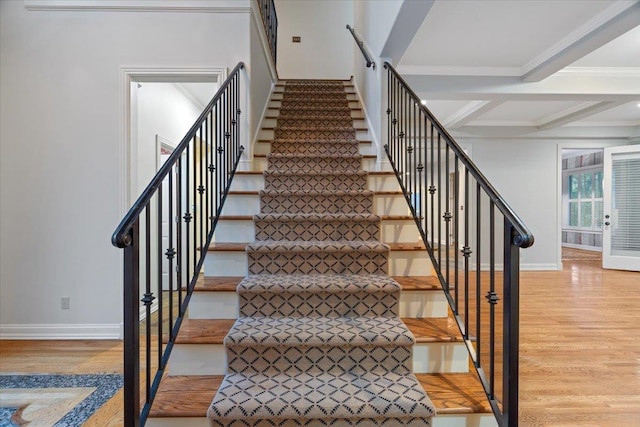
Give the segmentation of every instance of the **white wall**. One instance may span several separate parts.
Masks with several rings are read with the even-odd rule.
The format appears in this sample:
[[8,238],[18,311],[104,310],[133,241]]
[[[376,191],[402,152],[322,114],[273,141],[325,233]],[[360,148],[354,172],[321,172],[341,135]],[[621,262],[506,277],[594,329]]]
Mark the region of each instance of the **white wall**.
[[[79,11],[26,11],[22,1],[0,1],[0,11],[0,216],[0,336],[6,337],[116,337],[120,334],[122,281],[121,260],[122,252],[111,245],[110,236],[124,212],[122,165],[123,105],[120,67],[233,67],[240,60],[249,61],[249,1],[234,2],[236,13],[194,13]],[[71,296],[71,310],[60,310],[61,296]],[[216,40],[233,40],[233,43],[211,43]]]
[[381,53],[402,5],[403,1],[393,0],[382,0],[376,1],[354,0],[354,21],[353,26],[356,33],[363,41],[365,49],[371,54],[376,65],[375,69],[367,68],[361,52],[354,41],[352,47],[354,52],[353,65],[354,84],[362,102],[368,121],[369,130],[375,144],[378,157],[378,169],[388,169],[388,162],[382,148],[385,142],[384,104],[386,100],[385,92],[387,72],[382,66],[386,59],[381,57]]
[[560,220],[561,210],[559,204],[560,196],[559,147],[572,148],[593,148],[624,144],[628,142],[609,139],[603,139],[596,141],[584,139],[560,140],[554,138],[536,139],[496,138],[490,139],[458,138],[458,141],[470,146],[472,160],[476,164],[534,235],[535,241],[533,246],[521,251],[521,267],[525,270],[552,270],[561,268],[560,261]]
[[[264,44],[266,41],[266,37],[261,37],[264,33],[262,21],[258,19],[255,15],[251,25],[250,36],[250,43],[251,65],[250,73],[252,77],[250,85],[251,97],[250,102],[251,106],[250,117],[250,128],[255,136],[254,140],[249,142],[253,144],[257,138],[264,114],[268,105],[271,93],[277,76],[274,68],[272,71],[273,64],[268,46]],[[245,145],[245,158],[251,158],[253,152],[252,145]]]
[[[348,79],[352,76],[353,50],[354,42],[345,25],[353,23],[353,0],[328,1],[306,0],[276,0],[275,4],[278,17],[278,74],[281,79]],[[292,36],[301,36],[301,43],[292,43]]]

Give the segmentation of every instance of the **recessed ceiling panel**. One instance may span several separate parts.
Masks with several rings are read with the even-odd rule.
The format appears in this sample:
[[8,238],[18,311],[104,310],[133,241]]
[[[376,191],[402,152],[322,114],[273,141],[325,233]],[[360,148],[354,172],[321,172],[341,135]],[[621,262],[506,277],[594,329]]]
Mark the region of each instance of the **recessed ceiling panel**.
[[589,67],[640,67],[640,26],[638,26],[575,62],[570,66]]
[[532,0],[512,1],[440,0],[435,3],[400,62],[401,65],[423,66],[478,67],[521,67],[566,37],[572,32],[611,5],[611,1],[585,0],[556,0],[552,1]]

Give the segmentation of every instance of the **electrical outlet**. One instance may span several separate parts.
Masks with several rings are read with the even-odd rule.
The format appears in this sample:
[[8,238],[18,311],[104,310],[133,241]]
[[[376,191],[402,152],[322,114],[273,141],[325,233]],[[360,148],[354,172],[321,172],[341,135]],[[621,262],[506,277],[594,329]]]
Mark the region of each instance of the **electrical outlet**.
[[69,310],[70,308],[70,297],[66,296],[61,298],[61,309],[65,310]]

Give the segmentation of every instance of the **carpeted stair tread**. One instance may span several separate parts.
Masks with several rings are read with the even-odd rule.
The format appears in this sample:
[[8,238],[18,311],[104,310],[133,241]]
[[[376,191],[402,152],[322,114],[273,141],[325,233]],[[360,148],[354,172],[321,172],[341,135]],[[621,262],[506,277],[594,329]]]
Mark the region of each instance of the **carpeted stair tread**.
[[[345,425],[376,426],[430,425],[429,421],[435,412],[433,405],[424,392],[414,375],[400,375],[390,372],[384,375],[374,374],[354,375],[349,373],[333,374],[321,373],[304,373],[295,376],[254,374],[250,375],[232,374],[225,377],[208,411],[208,415],[214,426],[228,427],[245,426],[290,426],[341,426]],[[288,419],[295,423],[285,424]]]
[[349,241],[346,240],[342,241],[266,241],[249,243],[246,247],[246,252],[269,253],[288,253],[297,252],[316,253],[320,252],[325,253],[362,252],[388,253],[390,249],[388,245],[380,242],[360,241]]
[[303,153],[308,155],[317,154],[330,154],[355,155],[359,154],[360,142],[355,139],[355,134],[349,139],[331,139],[313,140],[297,138],[293,137],[288,139],[282,139],[274,140],[271,144],[271,153]]
[[284,240],[351,240],[379,240],[381,217],[370,214],[332,214],[302,213],[285,213],[275,214],[271,213],[254,216],[255,232],[255,241]]
[[400,319],[392,317],[264,317],[243,317],[238,319],[224,340],[228,364],[227,373],[266,373],[273,375],[282,373],[293,376],[305,373],[316,372],[334,373],[345,372],[361,374],[393,372],[397,374],[410,374],[412,365],[412,347],[414,343],[414,337]]
[[282,213],[278,214],[268,213],[254,215],[253,218],[256,221],[264,221],[268,222],[285,221],[299,222],[312,221],[357,221],[376,222],[381,221],[381,217],[377,215],[365,213],[341,213],[337,214],[299,213]]
[[258,192],[260,200],[260,208],[262,213],[285,213],[290,212],[311,213],[315,212],[320,213],[371,213],[373,209],[373,204],[374,192],[369,190],[357,191],[318,191],[296,192],[285,190],[262,190]]
[[[220,375],[206,375],[172,376],[166,375],[162,380],[150,412],[150,418],[193,418],[201,418],[205,417],[212,400],[224,377]],[[481,384],[474,372],[462,373],[415,374],[422,388],[428,392],[438,414],[448,415],[461,414],[488,414],[492,412]]]
[[273,317],[257,316],[259,317],[239,317],[224,340],[225,346],[246,347],[264,346],[283,347],[316,347],[320,346],[333,347],[396,346],[410,346],[414,344],[415,339],[400,318],[386,317]]
[[379,275],[262,275],[248,275],[238,283],[236,290],[239,295],[248,294],[259,294],[263,293],[276,294],[285,293],[289,294],[302,293],[338,292],[343,293],[383,293],[394,294],[401,291],[400,285],[389,276]]
[[277,189],[281,188],[296,191],[306,191],[319,190],[332,191],[365,190],[367,187],[367,172],[362,170],[354,171],[350,170],[342,171],[323,170],[319,171],[301,171],[297,170],[291,171],[268,170],[264,172],[264,183],[265,189]]
[[397,316],[399,311],[398,299],[400,294],[400,287],[394,280],[382,275],[329,275],[311,274],[307,275],[297,274],[287,275],[279,274],[273,275],[263,274],[247,276],[237,287],[240,316],[248,316],[311,317],[359,317],[363,316],[382,317],[390,317]]
[[310,155],[294,153],[289,154],[285,153],[275,153],[267,156],[267,170],[286,170],[291,172],[298,171],[310,172],[313,171],[341,171],[360,170],[362,163],[362,156],[358,155],[343,155],[339,154],[329,155]]

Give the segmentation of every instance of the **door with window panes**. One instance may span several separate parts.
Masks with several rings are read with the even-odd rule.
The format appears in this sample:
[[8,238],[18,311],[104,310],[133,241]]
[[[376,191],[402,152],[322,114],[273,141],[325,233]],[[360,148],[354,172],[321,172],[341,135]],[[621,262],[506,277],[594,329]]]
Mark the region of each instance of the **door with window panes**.
[[603,239],[603,268],[640,271],[640,145],[619,146],[604,149],[604,216]]
[[571,172],[568,176],[568,208],[567,229],[585,233],[593,236],[594,242],[588,246],[601,246],[601,236],[603,213],[603,171],[599,168],[585,169]]

